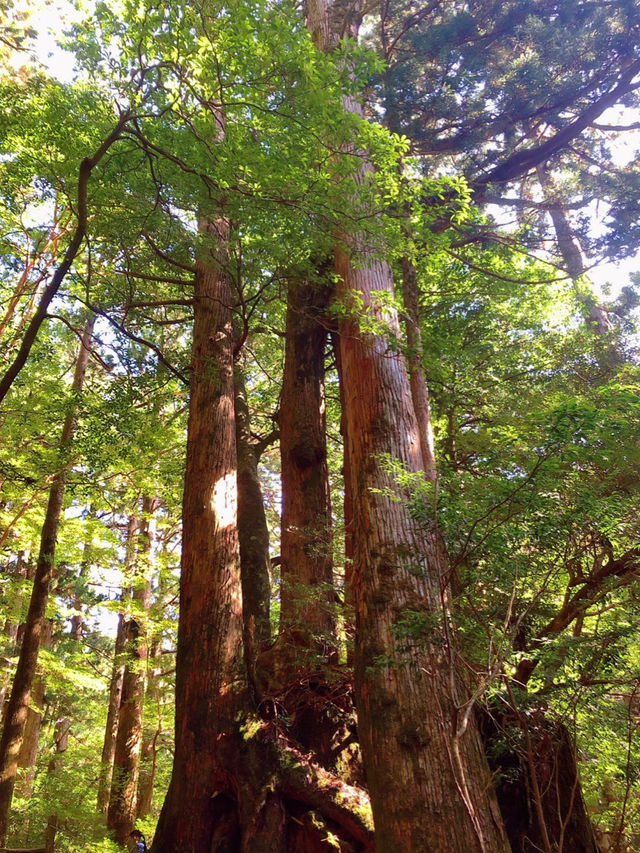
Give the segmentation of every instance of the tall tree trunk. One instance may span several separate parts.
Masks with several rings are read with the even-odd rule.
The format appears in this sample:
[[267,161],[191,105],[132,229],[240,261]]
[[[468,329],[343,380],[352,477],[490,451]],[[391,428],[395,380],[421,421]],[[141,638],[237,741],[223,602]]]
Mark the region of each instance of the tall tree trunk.
[[[345,394],[347,444],[354,501],[354,593],[356,616],[355,676],[358,728],[376,828],[377,851],[434,851],[505,851],[509,850],[472,711],[458,679],[456,642],[447,613],[444,556],[436,535],[428,535],[409,510],[408,497],[397,485],[391,465],[398,465],[412,474],[424,469],[407,368],[402,357],[392,352],[383,339],[361,331],[356,320],[345,319],[340,324],[341,360]],[[336,251],[336,268],[342,300],[349,305],[357,293],[359,309],[389,325],[391,336],[398,333],[397,318],[392,310],[381,311],[378,293],[394,294],[389,264],[369,258],[363,239],[347,233],[341,241],[359,256],[357,267],[345,251]],[[307,4],[308,25],[320,50],[333,50],[345,36],[357,37],[359,22],[351,5],[312,0]],[[345,109],[362,116],[361,107],[353,98],[345,98]],[[361,183],[372,171],[362,156]]]
[[[20,614],[24,594],[22,590],[17,594],[12,590],[11,595],[15,596],[12,609],[16,615],[15,620],[9,619],[5,622],[4,631],[8,640],[6,653],[12,657],[19,647],[18,638],[20,623]],[[5,700],[11,679],[11,672],[8,659],[3,665],[7,667],[0,676],[0,720],[4,717]],[[29,564],[29,551],[20,550],[18,554],[13,573],[16,580],[20,581],[28,576]]]
[[215,827],[230,821],[229,836],[234,834],[223,755],[230,733],[237,731],[239,703],[246,686],[243,668],[243,627],[239,545],[236,521],[237,505],[236,438],[234,407],[232,289],[226,268],[229,224],[223,217],[200,228],[211,249],[201,250],[196,262],[193,345],[186,470],[183,504],[183,538],[176,680],[175,756],[171,781],[154,840],[153,853],[241,849],[233,846],[212,848]]
[[[183,542],[176,684],[176,726],[174,764],[171,781],[154,839],[152,853],[319,853],[325,849],[317,827],[344,834],[355,853],[370,853],[372,848],[366,795],[318,766],[277,735],[278,721],[264,709],[261,720],[251,699],[244,658],[240,557],[237,527],[237,482],[234,410],[232,292],[226,266],[229,225],[223,218],[203,228],[213,246],[209,257],[201,249],[196,264],[193,352],[185,486],[183,502]],[[318,815],[315,825],[310,810]]]
[[146,666],[148,653],[147,636],[147,618],[151,603],[151,576],[156,524],[154,516],[159,504],[157,498],[145,497],[143,501],[139,551],[132,580],[133,584],[132,600],[134,612],[125,616],[124,672],[113,768],[112,783],[107,815],[107,827],[113,831],[116,842],[124,846],[134,826],[137,814],[137,794],[142,740]]
[[416,267],[409,257],[403,256],[402,261],[402,292],[405,310],[405,324],[409,354],[407,361],[412,399],[417,421],[423,465],[427,479],[435,484],[437,480],[437,471],[428,387],[421,359],[422,353],[422,337],[420,328],[417,277]]
[[[591,282],[588,281],[586,261],[566,210],[557,194],[552,178],[546,168],[546,164],[536,166],[536,173],[545,198],[548,202],[552,202],[549,212],[555,231],[558,248],[567,273],[574,283],[577,298],[588,312],[588,320],[598,335],[605,336],[613,327],[606,306],[597,300],[593,292]],[[585,292],[585,279],[589,289]]]
[[243,607],[245,634],[245,645],[249,658],[248,665],[253,668],[256,652],[269,644],[271,638],[270,619],[270,571],[269,536],[262,492],[258,471],[258,448],[251,434],[250,414],[242,364],[236,363],[234,371],[234,403],[235,407],[238,478],[238,530],[241,566]]
[[343,461],[342,468],[344,495],[343,500],[344,532],[344,579],[343,602],[344,628],[347,641],[347,664],[353,668],[353,642],[355,635],[355,627],[353,615],[353,567],[354,545],[354,517],[352,476],[350,466],[350,458],[347,452],[347,433],[346,416],[345,385],[342,373],[341,352],[339,334],[335,330],[332,334],[332,345],[335,356],[337,371],[339,379],[339,388],[341,409],[340,426],[343,448]]
[[[97,806],[99,811],[106,815],[108,810],[114,762],[125,667],[124,651],[127,637],[127,624],[122,612],[119,617],[115,643],[113,663],[109,691],[109,699],[102,752],[98,791]],[[138,527],[138,518],[132,514],[128,520],[126,548],[125,569],[126,578],[130,576],[135,558]]]
[[[37,761],[40,732],[44,709],[45,693],[45,678],[42,672],[37,672],[34,678],[27,717],[24,730],[23,739],[18,758],[18,767],[27,771],[21,780],[20,787],[21,796],[30,797]],[[53,634],[53,625],[51,619],[46,619],[40,648],[51,649]]]
[[335,633],[331,508],[327,456],[324,387],[324,362],[327,332],[325,315],[329,299],[328,287],[306,281],[289,284],[287,305],[284,372],[279,421],[282,482],[281,569],[282,586],[280,628],[300,648],[316,648],[325,654],[336,646]]
[[[16,669],[0,742],[0,847],[5,843],[11,804],[17,774],[19,753],[23,738],[40,646],[45,626],[45,617],[50,585],[53,575],[56,543],[63,502],[67,467],[63,465],[60,472],[52,482],[41,537],[40,548],[18,664]],[[72,385],[73,395],[80,395],[83,386],[89,355],[89,350],[95,317],[93,315],[85,324]],[[62,431],[61,442],[61,454],[63,458],[68,452],[75,425],[76,400],[72,400]]]

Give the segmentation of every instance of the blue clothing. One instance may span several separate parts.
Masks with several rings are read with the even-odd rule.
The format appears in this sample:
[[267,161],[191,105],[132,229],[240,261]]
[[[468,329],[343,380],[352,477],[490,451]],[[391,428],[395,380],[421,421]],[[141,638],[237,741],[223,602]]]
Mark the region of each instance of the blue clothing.
[[141,840],[136,843],[136,849],[137,853],[146,853],[146,845],[144,841]]

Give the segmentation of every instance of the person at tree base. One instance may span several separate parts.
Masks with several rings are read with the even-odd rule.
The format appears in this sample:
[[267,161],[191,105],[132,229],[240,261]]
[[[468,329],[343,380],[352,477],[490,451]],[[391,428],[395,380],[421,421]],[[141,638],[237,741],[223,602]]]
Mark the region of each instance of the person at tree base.
[[129,834],[132,841],[135,846],[130,847],[134,853],[146,853],[147,847],[145,839],[143,833],[139,830],[135,829]]

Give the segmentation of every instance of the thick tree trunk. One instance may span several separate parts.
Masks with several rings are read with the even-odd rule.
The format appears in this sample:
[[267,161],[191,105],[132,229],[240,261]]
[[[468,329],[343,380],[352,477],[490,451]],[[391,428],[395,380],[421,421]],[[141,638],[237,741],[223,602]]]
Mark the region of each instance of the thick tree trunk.
[[151,603],[151,578],[155,537],[155,513],[159,504],[157,498],[145,497],[143,501],[139,551],[133,575],[133,604],[136,609],[133,614],[125,616],[124,672],[113,768],[112,783],[107,815],[107,827],[113,831],[115,840],[120,844],[125,844],[131,831],[134,827],[137,814],[137,795],[142,741],[146,667],[148,653],[147,636],[147,617]]
[[[0,847],[5,843],[10,809],[18,768],[18,758],[23,738],[33,683],[36,671],[39,650],[45,627],[45,616],[50,584],[53,576],[56,543],[64,496],[66,471],[64,467],[54,479],[50,491],[41,538],[40,549],[21,649],[5,718],[0,747]],[[81,393],[88,362],[91,338],[95,317],[91,318],[86,322],[77,359],[72,388],[74,395]],[[65,455],[68,451],[75,424],[75,406],[73,401],[63,427],[61,439],[61,455]]]
[[[113,664],[109,690],[109,698],[102,753],[98,791],[97,806],[99,811],[106,815],[108,810],[114,762],[125,667],[124,651],[127,637],[127,623],[122,612],[119,617],[114,652]],[[129,517],[127,532],[125,573],[128,578],[135,557],[138,527],[138,519],[133,515]]]
[[282,482],[281,576],[282,580],[280,626],[286,642],[294,641],[296,649],[313,648],[326,655],[336,646],[334,605],[331,512],[327,457],[324,388],[324,361],[327,333],[325,315],[329,297],[327,287],[299,281],[290,284],[288,291],[283,385],[279,417]]
[[250,415],[242,365],[236,364],[234,372],[234,391],[238,476],[238,530],[241,566],[243,607],[245,634],[245,647],[249,656],[248,666],[252,667],[257,652],[269,644],[271,638],[270,617],[270,569],[269,536],[261,486],[258,471],[258,449],[251,435]]
[[319,811],[329,830],[347,839],[354,853],[371,853],[373,837],[367,819],[367,796],[316,765],[281,738],[277,712],[269,718],[265,705],[262,721],[253,705],[244,661],[240,557],[237,527],[237,481],[234,409],[232,291],[226,270],[228,223],[221,218],[204,229],[214,247],[210,257],[200,250],[195,281],[193,357],[183,513],[184,526],[177,664],[175,756],[172,777],[154,839],[152,853],[330,853],[328,843],[304,833],[310,809]]
[[[243,657],[243,628],[239,546],[237,530],[237,485],[233,361],[232,289],[226,269],[229,223],[221,217],[200,230],[212,249],[200,251],[196,264],[192,368],[183,513],[183,539],[176,681],[175,755],[171,783],[159,821],[153,846],[154,853],[169,853],[242,849],[228,840],[238,829],[225,759],[226,750],[239,727],[238,712],[247,699]],[[222,839],[212,847],[213,832]]]
[[[428,535],[409,510],[408,498],[394,480],[393,465],[415,474],[424,468],[408,373],[403,358],[393,352],[384,339],[359,330],[358,322],[346,319],[340,323],[341,362],[345,393],[347,448],[352,479],[354,510],[354,556],[353,579],[356,620],[355,676],[359,734],[376,827],[376,848],[380,853],[432,851],[505,851],[509,849],[471,709],[457,678],[457,649],[447,610],[444,554],[435,534]],[[389,326],[391,336],[398,336],[397,318],[392,310],[381,311],[378,293],[394,294],[389,264],[369,259],[364,242],[347,233],[342,240],[358,257],[357,267],[343,250],[335,254],[342,298],[347,307],[357,294],[358,313],[368,313]],[[351,5],[314,0],[307,5],[309,27],[320,50],[332,50],[344,36],[357,37],[358,23]],[[350,98],[345,100],[346,109],[361,116],[361,106]],[[365,182],[370,171],[363,156],[359,180]]]

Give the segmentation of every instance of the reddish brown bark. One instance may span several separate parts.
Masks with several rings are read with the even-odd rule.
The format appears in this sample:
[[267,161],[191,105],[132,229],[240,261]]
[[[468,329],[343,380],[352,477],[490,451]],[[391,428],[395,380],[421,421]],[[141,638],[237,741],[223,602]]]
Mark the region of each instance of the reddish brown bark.
[[184,526],[179,627],[178,632],[175,754],[171,783],[154,838],[153,853],[224,853],[271,851],[275,853],[317,853],[317,844],[299,847],[295,830],[300,824],[297,815],[315,808],[344,834],[355,853],[372,851],[371,830],[366,818],[367,797],[286,744],[279,734],[277,714],[267,721],[259,719],[249,688],[244,656],[240,558],[236,518],[237,508],[236,432],[234,418],[232,291],[226,271],[228,223],[221,219],[204,229],[212,249],[208,256],[202,248],[198,256],[195,286],[193,356],[183,515]]
[[[63,464],[61,472],[54,478],[50,491],[41,537],[40,548],[21,648],[5,718],[0,746],[0,847],[5,841],[12,798],[17,774],[18,758],[23,738],[32,687],[36,671],[39,650],[45,626],[45,616],[50,584],[54,573],[55,549],[65,490],[66,469]],[[77,359],[72,388],[74,395],[81,392],[88,362],[91,337],[95,317],[86,322]],[[65,455],[68,451],[75,427],[75,405],[72,404],[63,427],[61,439],[61,455]]]
[[324,358],[327,335],[325,316],[329,295],[327,289],[311,282],[294,282],[288,288],[284,372],[279,421],[282,481],[281,587],[281,632],[295,640],[297,646],[328,651],[335,646],[335,636],[331,512],[327,457],[324,388]]
[[[340,323],[341,362],[345,404],[347,442],[354,510],[354,554],[353,581],[356,618],[355,676],[359,734],[376,827],[376,848],[380,853],[432,851],[508,851],[508,847],[475,723],[457,676],[455,639],[447,614],[444,554],[436,536],[427,534],[410,512],[406,495],[397,486],[390,463],[417,474],[424,466],[405,359],[394,353],[383,338],[362,332],[356,320],[346,319]],[[358,304],[358,311],[386,323],[393,338],[398,336],[397,318],[392,310],[381,311],[378,293],[394,294],[389,264],[369,258],[364,240],[346,233],[341,240],[358,258],[357,267],[345,251],[335,253],[342,305]],[[351,5],[314,0],[307,5],[311,33],[320,49],[332,50],[344,36],[356,37],[359,23]],[[367,181],[370,170],[363,155],[359,181]],[[360,105],[346,98],[345,108],[361,115]]]
[[236,718],[246,693],[242,642],[243,626],[239,547],[237,531],[237,485],[233,363],[232,289],[225,267],[230,224],[221,218],[200,230],[208,248],[201,250],[196,264],[192,366],[183,515],[183,539],[176,681],[175,755],[171,783],[159,821],[153,847],[155,853],[240,848],[212,846],[213,835],[234,835],[234,797],[228,790],[228,769],[223,756],[240,723]]

